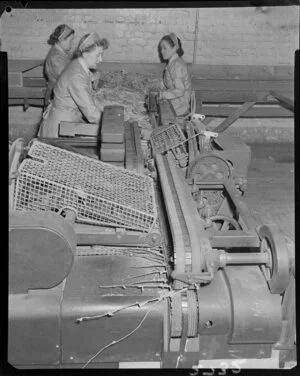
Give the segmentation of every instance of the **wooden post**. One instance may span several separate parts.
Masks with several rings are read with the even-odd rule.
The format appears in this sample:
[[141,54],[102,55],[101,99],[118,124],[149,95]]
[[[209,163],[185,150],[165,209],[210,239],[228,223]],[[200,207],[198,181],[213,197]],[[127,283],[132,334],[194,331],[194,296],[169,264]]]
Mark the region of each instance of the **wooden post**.
[[196,64],[197,50],[198,33],[198,29],[199,13],[199,8],[196,9],[196,13],[195,30],[195,38],[194,43],[193,60],[193,64]]

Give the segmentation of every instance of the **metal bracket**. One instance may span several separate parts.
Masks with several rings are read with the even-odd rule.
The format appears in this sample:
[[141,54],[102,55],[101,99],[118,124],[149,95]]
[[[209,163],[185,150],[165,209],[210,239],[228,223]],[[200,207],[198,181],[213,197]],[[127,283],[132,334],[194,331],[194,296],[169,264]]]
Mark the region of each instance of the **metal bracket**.
[[198,114],[196,113],[192,115],[191,120],[192,121],[196,121],[198,120],[203,121],[205,119],[205,115],[203,114]]

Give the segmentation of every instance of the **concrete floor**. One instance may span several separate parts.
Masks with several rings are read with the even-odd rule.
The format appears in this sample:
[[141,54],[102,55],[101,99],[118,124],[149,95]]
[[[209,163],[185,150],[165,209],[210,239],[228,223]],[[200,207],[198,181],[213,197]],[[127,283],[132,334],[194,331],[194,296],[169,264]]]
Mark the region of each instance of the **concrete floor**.
[[294,185],[294,145],[290,143],[286,144],[274,143],[276,144],[250,144],[252,152],[252,159],[248,174],[248,190],[244,197],[247,204],[258,223],[265,224],[269,224],[273,223],[277,224],[282,231],[286,240],[289,251],[294,253],[295,241],[295,208]]

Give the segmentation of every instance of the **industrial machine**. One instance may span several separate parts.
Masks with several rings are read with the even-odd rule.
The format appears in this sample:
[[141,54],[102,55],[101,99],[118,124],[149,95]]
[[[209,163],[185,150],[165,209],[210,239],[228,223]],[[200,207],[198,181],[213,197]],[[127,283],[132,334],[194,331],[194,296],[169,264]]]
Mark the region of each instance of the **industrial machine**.
[[[134,157],[124,168],[96,160],[65,145],[60,141],[34,139],[26,147],[21,139],[16,140],[10,149],[9,298],[8,362],[16,368],[184,368],[192,369],[207,368],[284,368],[295,348],[294,275],[294,260],[289,257],[283,236],[275,225],[258,226],[242,198],[250,159],[250,149],[240,141],[204,130],[197,116],[179,124],[175,122],[162,126],[155,125],[149,144],[149,158],[143,158],[144,171],[127,167],[137,164]],[[134,140],[128,155],[134,155]]]

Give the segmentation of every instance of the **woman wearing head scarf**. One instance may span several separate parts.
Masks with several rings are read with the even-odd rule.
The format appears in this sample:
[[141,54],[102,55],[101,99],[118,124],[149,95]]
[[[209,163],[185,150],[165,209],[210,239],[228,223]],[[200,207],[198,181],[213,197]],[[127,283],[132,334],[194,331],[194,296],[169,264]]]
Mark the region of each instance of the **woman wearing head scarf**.
[[59,77],[54,88],[54,97],[53,101],[47,108],[43,115],[43,119],[39,133],[39,137],[58,137],[58,129],[60,121],[77,122],[81,122],[85,121],[91,123],[100,123],[101,111],[93,96],[92,81],[92,75],[91,70],[96,70],[98,62],[102,61],[102,55],[104,50],[108,48],[109,43],[106,39],[102,39],[95,33],[91,33],[83,36],[80,41],[77,49],[72,60]]
[[182,116],[187,115],[190,111],[191,85],[191,79],[187,69],[187,65],[181,57],[184,53],[182,48],[180,39],[173,33],[166,35],[161,39],[159,47],[161,54],[164,60],[168,61],[168,62],[164,70],[163,83],[160,87],[160,91],[159,95],[160,99],[168,99],[172,104],[177,116]]
[[63,70],[68,64],[71,60],[71,56],[70,52],[72,47],[72,43],[74,38],[74,30],[67,25],[63,24],[56,27],[56,28],[50,36],[48,42],[52,46],[47,55],[44,64],[44,69],[47,80],[47,88],[45,96],[45,105],[48,105],[52,96],[54,86],[59,76]]

